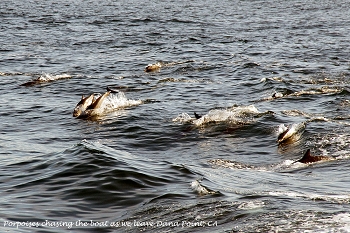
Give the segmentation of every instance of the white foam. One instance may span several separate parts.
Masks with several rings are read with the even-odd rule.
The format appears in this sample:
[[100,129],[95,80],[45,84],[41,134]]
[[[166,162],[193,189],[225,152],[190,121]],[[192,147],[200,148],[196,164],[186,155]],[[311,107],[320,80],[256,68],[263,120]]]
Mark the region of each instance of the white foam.
[[266,204],[262,201],[250,201],[248,202],[244,202],[240,204],[237,208],[239,209],[246,210],[258,209],[264,207],[265,205]]
[[191,188],[195,191],[200,195],[204,195],[209,194],[209,191],[204,187],[196,180],[191,183]]
[[193,118],[189,115],[186,113],[182,113],[180,114],[171,121],[176,122],[184,123],[191,122],[192,122]]
[[344,225],[339,229],[341,233],[342,232],[350,232],[350,213],[342,213],[334,215],[332,219],[333,221],[342,225]]
[[37,80],[42,82],[46,82],[53,81],[61,79],[66,79],[71,78],[71,76],[67,74],[54,75],[46,73],[43,73]]
[[340,88],[333,88],[326,86],[324,86],[316,89],[302,90],[298,92],[296,92],[292,94],[290,94],[290,96],[294,96],[309,95],[329,94],[334,94],[339,93],[343,90]]
[[283,79],[280,77],[271,77],[267,78],[265,77],[261,79],[260,82],[267,82],[269,80],[274,81],[283,82]]
[[268,194],[272,196],[285,197],[299,198],[303,198],[311,200],[320,200],[332,202],[337,203],[348,203],[350,200],[350,195],[342,194],[322,194],[310,193],[306,193],[290,191],[269,191]]
[[280,124],[277,131],[278,131],[278,134],[280,134],[286,131],[287,130],[289,129],[283,124]]
[[113,93],[108,96],[103,102],[103,104],[102,108],[106,111],[114,110],[128,107],[135,106],[142,104],[144,102],[141,100],[133,100],[127,99],[124,93],[123,92],[119,92],[117,93]]
[[217,122],[225,122],[239,124],[243,124],[250,123],[254,120],[251,118],[260,113],[254,105],[250,105],[248,106],[243,106],[233,107],[225,109],[218,109],[210,110],[209,112],[198,119],[192,118],[189,114],[185,113],[180,114],[172,120],[173,122],[188,123],[192,123],[196,126],[200,126],[204,125],[208,123]]
[[226,168],[237,169],[248,169],[246,170],[253,169],[257,169],[259,168],[250,165],[246,165],[241,163],[229,160],[220,159],[216,159],[214,160],[210,160],[209,163],[213,164],[213,165],[222,167]]
[[215,192],[209,190],[205,187],[200,184],[198,180],[196,180],[191,183],[191,188],[200,195],[203,195],[214,194]]
[[249,119],[259,113],[260,113],[253,104],[248,106],[243,106],[233,107],[226,109],[217,109],[211,110],[205,115],[200,118],[193,121],[193,125],[200,126],[207,123],[216,122],[227,122],[241,124],[250,123],[252,119]]

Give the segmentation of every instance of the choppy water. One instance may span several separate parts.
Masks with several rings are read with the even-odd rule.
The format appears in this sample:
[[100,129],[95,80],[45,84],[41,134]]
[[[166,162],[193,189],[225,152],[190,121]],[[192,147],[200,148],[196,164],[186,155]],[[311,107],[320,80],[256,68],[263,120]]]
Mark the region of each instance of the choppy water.
[[[0,5],[0,51],[1,93],[0,176],[1,230],[12,232],[174,232],[350,232],[349,133],[349,96],[350,12],[347,1],[161,1],[51,1],[1,0]],[[107,86],[122,91],[108,98],[110,112],[93,119],[76,119],[71,114],[82,95],[105,92]],[[278,145],[277,138],[281,125],[306,124],[305,128],[294,141]],[[316,155],[333,156],[335,160],[307,165],[293,162],[302,157],[308,148]],[[164,66],[156,72],[145,73],[146,64],[160,62]],[[194,111],[203,117],[195,120]],[[28,83],[36,80],[45,80],[38,83]]]

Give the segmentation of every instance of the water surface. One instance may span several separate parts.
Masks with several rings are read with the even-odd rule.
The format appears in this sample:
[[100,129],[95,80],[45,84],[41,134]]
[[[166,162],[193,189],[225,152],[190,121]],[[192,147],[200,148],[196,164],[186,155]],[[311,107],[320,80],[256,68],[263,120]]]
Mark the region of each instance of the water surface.
[[[177,232],[348,232],[350,228],[348,169],[350,135],[349,130],[349,47],[350,13],[345,1],[162,1],[35,1],[3,0],[0,4],[0,27],[1,123],[0,146],[1,228],[11,232]],[[117,109],[94,119],[76,119],[71,114],[82,95],[105,92],[107,86],[120,90],[128,100],[142,103]],[[278,145],[276,141],[280,124],[291,125],[303,122],[307,125],[299,139],[291,143]],[[336,160],[307,165],[293,162],[301,158],[308,148],[315,155],[333,156]],[[147,64],[161,62],[164,66],[156,72],[145,73],[144,69]],[[23,85],[40,77],[53,80],[32,85]],[[202,123],[195,119],[194,112],[206,118]],[[272,98],[274,93],[282,94],[281,98]]]

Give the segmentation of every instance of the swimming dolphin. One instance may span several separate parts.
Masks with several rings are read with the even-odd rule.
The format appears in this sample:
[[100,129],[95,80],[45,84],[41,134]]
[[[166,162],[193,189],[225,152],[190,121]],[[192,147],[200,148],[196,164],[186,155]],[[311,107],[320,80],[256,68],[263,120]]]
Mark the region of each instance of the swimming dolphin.
[[277,142],[280,143],[287,139],[287,137],[285,137],[289,130],[290,130],[289,126],[286,127],[283,123],[283,125],[281,125],[281,127],[283,131],[284,132],[281,132],[278,136]]
[[94,99],[94,94],[89,95],[91,96],[85,97],[83,95],[80,101],[76,106],[74,109],[73,114],[74,117],[78,117],[93,103]]
[[44,74],[39,77],[35,79],[22,84],[19,86],[32,86],[36,85],[41,84],[52,82],[57,80],[66,79],[72,78],[72,76],[67,74],[56,75]]
[[88,106],[84,112],[80,115],[78,116],[82,118],[85,117],[89,117],[98,115],[102,113],[103,111],[103,109],[101,109],[102,104],[105,99],[111,92],[112,91],[108,91],[106,92],[95,100],[92,104]]
[[290,126],[286,126],[283,124],[279,127],[282,132],[279,135],[277,140],[278,144],[280,144],[289,141],[289,142],[293,141],[297,141],[300,137],[301,135],[304,131],[306,127],[306,122],[303,122],[299,123],[293,124]]
[[315,156],[311,155],[310,149],[308,149],[302,158],[296,161],[296,162],[305,163],[303,164],[308,164],[321,161],[327,161],[336,159],[334,157],[322,156]]
[[147,65],[144,71],[147,72],[151,72],[159,70],[162,66],[162,65],[159,61],[158,63],[152,64]]
[[38,80],[31,80],[33,81],[29,81],[20,85],[21,86],[28,86],[26,87],[31,86],[32,86],[43,83],[42,81]]
[[273,99],[280,98],[284,97],[283,96],[283,94],[278,92],[275,92],[272,96]]

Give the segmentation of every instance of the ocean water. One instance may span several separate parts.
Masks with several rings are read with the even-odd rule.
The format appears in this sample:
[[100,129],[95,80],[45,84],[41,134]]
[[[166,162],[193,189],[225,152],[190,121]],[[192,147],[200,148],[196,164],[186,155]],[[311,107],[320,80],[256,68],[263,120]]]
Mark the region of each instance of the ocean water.
[[[0,168],[0,230],[4,232],[350,232],[349,144],[350,140],[350,60],[350,10],[342,0],[300,1],[205,1],[145,1],[79,0],[71,1],[1,0],[0,5],[0,84],[1,99]],[[73,110],[83,96],[103,94],[108,87],[116,91],[104,101],[102,114],[88,119],[73,118]],[[308,148],[313,155],[329,156],[333,160],[307,164],[297,162]],[[292,139],[279,144],[277,140],[280,132],[288,126],[294,129]],[[146,65],[160,63],[161,68],[152,72],[144,72]]]

